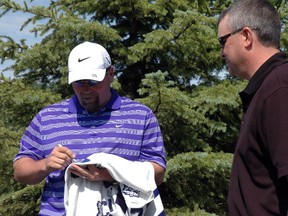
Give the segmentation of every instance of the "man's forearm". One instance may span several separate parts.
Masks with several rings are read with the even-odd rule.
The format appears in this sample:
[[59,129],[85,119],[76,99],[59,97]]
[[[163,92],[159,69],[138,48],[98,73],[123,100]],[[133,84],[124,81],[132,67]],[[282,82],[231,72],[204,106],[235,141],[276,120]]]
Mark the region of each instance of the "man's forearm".
[[157,164],[158,163],[152,162],[150,163],[153,165],[155,173],[155,181],[157,185],[159,185],[163,182],[164,178],[165,172],[164,168]]
[[27,157],[18,160],[14,162],[13,166],[14,168],[14,178],[20,183],[27,184],[31,185],[40,183],[50,172],[46,169],[46,164],[45,159],[44,159],[37,161]]

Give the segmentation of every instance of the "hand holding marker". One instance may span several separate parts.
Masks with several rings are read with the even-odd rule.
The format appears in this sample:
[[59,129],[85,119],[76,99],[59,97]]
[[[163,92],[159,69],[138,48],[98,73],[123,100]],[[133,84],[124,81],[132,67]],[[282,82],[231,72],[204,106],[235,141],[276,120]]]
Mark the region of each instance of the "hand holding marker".
[[[76,159],[72,159],[72,163],[78,162],[76,160]],[[63,147],[63,145],[59,144],[58,143],[58,147]]]

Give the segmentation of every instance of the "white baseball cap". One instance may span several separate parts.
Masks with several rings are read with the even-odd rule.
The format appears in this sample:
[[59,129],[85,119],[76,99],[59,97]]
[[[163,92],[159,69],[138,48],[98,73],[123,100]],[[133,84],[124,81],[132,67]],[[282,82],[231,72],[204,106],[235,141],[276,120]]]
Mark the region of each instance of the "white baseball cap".
[[111,66],[111,60],[110,56],[107,51],[104,47],[96,43],[89,42],[85,42],[76,46],[70,53],[68,60],[68,71],[69,69],[68,82],[69,84],[75,81],[87,79],[88,80],[102,81],[104,78],[106,73],[106,69]]

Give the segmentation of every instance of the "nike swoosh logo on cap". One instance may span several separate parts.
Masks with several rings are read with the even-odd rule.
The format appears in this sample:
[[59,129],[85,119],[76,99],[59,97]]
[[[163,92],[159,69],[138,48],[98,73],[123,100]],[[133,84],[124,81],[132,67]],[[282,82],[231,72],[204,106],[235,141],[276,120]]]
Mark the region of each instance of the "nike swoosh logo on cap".
[[81,62],[85,60],[90,58],[91,57],[87,57],[85,58],[81,58],[83,59],[78,58],[78,62]]

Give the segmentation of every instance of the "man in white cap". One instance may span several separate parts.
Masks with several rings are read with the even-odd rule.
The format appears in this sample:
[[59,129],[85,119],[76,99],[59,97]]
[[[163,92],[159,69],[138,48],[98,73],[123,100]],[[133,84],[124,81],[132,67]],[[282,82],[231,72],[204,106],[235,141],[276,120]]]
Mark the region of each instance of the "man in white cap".
[[[162,136],[158,122],[151,110],[146,106],[128,98],[119,96],[111,86],[114,79],[114,69],[109,55],[105,48],[98,44],[89,42],[85,42],[75,47],[70,53],[68,63],[69,72],[68,81],[72,85],[75,95],[68,99],[44,108],[34,117],[24,134],[20,142],[20,149],[14,160],[14,176],[17,181],[27,184],[36,184],[45,179],[45,185],[41,202],[40,215],[65,215],[64,201],[64,177],[65,169],[72,161],[81,161],[90,155],[101,152],[116,155],[131,161],[151,162],[155,171],[155,180],[158,186],[163,180],[166,167],[165,153]],[[77,177],[81,177],[91,181],[114,181],[108,171],[94,166],[83,167],[75,165],[70,171]]]

